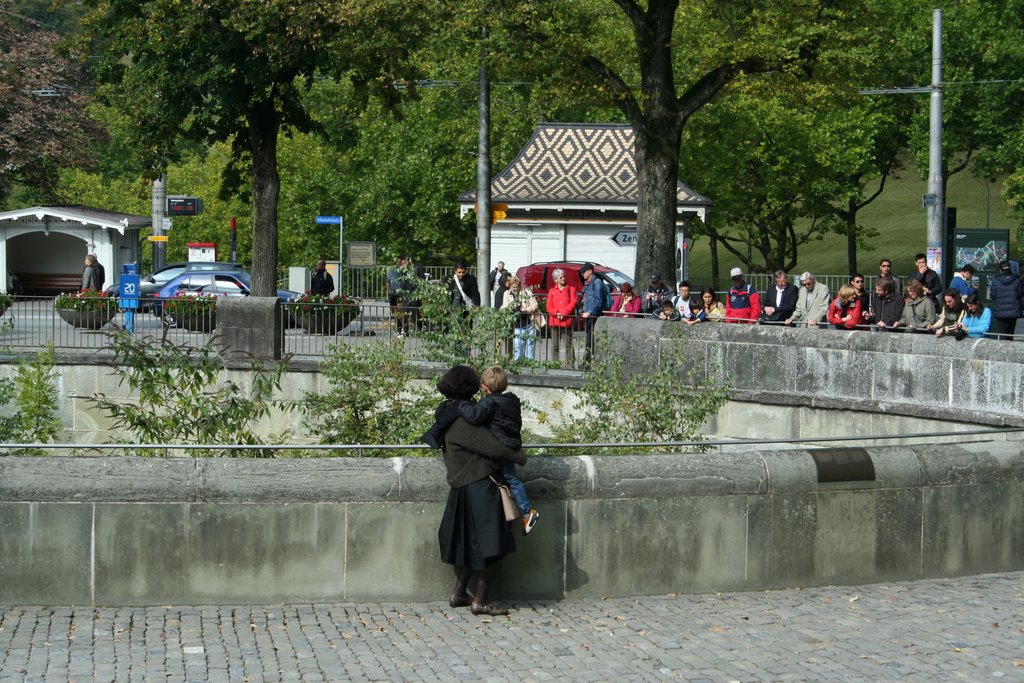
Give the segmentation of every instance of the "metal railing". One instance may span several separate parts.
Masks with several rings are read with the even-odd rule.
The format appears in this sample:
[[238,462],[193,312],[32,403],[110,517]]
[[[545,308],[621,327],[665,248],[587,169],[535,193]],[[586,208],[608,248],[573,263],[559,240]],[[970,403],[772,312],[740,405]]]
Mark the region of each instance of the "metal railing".
[[[299,303],[282,304],[285,352],[292,355],[318,357],[324,355],[333,343],[366,344],[401,335],[411,359],[427,360],[424,332],[430,332],[430,322],[420,317],[417,310],[391,308],[383,297],[362,299],[359,312],[355,316],[330,313],[311,318],[301,314]],[[82,321],[56,310],[53,298],[18,296],[0,318],[0,348],[13,349],[25,348],[38,349],[50,344],[61,350],[101,351],[110,347],[110,334],[119,329],[127,329],[128,322],[125,310],[111,308],[107,319]],[[178,345],[196,348],[204,346],[216,331],[216,310],[186,316],[160,310],[160,300],[135,314],[133,334],[154,339],[166,339]],[[584,337],[582,320],[575,319],[570,334],[575,362],[568,363],[564,347],[557,356],[553,353],[550,325],[538,330],[520,329],[524,352],[533,341],[533,361],[549,364],[556,363],[568,368],[578,367],[583,357]],[[493,341],[505,355],[511,357],[515,350],[514,334],[512,328],[506,337]],[[1024,337],[1003,335],[1002,341],[1018,341]],[[833,326],[821,323],[815,329],[831,331]],[[858,325],[857,330],[876,330],[872,325]],[[808,328],[807,322],[796,323],[796,328]],[[638,314],[630,317],[649,318],[653,316]],[[998,335],[990,333],[985,337],[995,340]],[[729,322],[752,323],[748,319]]]
[[[340,293],[362,299],[387,299],[387,266],[377,266],[375,267],[346,267],[342,269],[342,283],[335,293]],[[425,278],[434,282],[439,282],[453,276],[455,270],[454,266],[424,266]],[[467,270],[469,277],[475,277],[476,269],[472,267]]]
[[[216,444],[49,443],[0,443],[0,454],[12,451],[71,451],[70,455],[105,453],[152,452],[155,456],[172,457],[171,453],[196,451],[203,457],[216,453],[248,454],[241,457],[261,457],[268,451],[295,451],[321,454],[344,453],[346,457],[364,457],[368,454],[403,453],[426,455],[423,451],[432,451],[426,444]],[[522,444],[524,450],[539,450],[556,454],[561,450],[598,449],[604,451],[615,449],[627,450],[640,448],[689,449],[721,449],[741,445],[745,447],[788,445],[803,447],[808,445],[853,442],[859,445],[872,442],[917,440],[941,443],[948,443],[951,438],[1007,436],[1024,432],[1024,427],[997,427],[988,429],[890,434],[859,434],[848,436],[802,437],[767,439],[715,439],[688,441],[615,442],[584,442],[578,443],[544,442]]]

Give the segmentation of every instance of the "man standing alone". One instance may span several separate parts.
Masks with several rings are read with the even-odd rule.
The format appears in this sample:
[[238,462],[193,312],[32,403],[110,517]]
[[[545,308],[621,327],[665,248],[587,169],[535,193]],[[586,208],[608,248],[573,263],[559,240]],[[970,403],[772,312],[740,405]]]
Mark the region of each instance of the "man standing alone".
[[310,292],[315,295],[329,296],[335,287],[332,275],[326,269],[326,261],[322,259],[317,261],[311,280],[311,285]]
[[90,254],[84,258],[84,266],[82,276],[82,281],[81,290],[89,290],[100,291],[102,284],[94,255]]

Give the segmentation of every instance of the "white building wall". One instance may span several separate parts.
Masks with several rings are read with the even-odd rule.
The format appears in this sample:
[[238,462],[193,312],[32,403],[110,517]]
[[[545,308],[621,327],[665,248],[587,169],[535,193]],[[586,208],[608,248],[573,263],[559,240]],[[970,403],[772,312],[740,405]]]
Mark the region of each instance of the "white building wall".
[[562,225],[530,223],[499,223],[492,228],[491,247],[492,262],[504,261],[507,270],[513,273],[520,267],[536,262],[562,260],[564,256],[563,242],[565,232]]

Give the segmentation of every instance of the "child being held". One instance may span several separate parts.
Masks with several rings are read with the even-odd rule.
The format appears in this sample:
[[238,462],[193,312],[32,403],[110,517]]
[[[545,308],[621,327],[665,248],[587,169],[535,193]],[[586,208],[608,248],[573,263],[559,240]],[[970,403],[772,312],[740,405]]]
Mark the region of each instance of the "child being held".
[[[459,402],[457,408],[460,416],[471,424],[477,425],[486,424],[491,434],[501,443],[510,448],[519,449],[522,445],[522,423],[520,399],[514,394],[506,391],[508,384],[507,374],[502,368],[495,366],[485,369],[481,375],[481,388],[485,396],[476,404],[467,401]],[[522,482],[517,478],[514,463],[502,461],[504,478],[521,513],[524,535],[529,534],[539,519],[539,512],[532,507]]]

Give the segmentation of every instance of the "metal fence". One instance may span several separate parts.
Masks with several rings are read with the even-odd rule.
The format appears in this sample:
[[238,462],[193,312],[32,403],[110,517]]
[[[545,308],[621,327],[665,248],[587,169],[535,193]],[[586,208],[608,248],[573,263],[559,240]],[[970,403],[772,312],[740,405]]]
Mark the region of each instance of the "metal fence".
[[[430,347],[425,338],[429,323],[413,311],[392,309],[385,298],[364,298],[357,315],[348,316],[333,311],[313,318],[301,315],[300,304],[286,303],[281,309],[285,353],[297,356],[322,357],[334,343],[365,344],[400,336],[410,358],[428,361]],[[37,349],[49,344],[61,350],[100,351],[111,347],[111,332],[128,327],[126,312],[112,307],[107,317],[97,322],[96,317],[80,320],[54,309],[54,298],[18,296],[0,318],[0,348],[13,350],[21,348]],[[135,335],[152,339],[165,339],[178,345],[198,348],[209,342],[216,329],[216,312],[184,316],[146,310],[135,313],[133,329]],[[579,367],[585,351],[582,320],[576,319],[571,336],[574,362],[568,362],[565,348],[557,356],[553,351],[550,326],[524,336],[524,350],[533,342],[533,360],[544,363],[556,362],[565,367]],[[492,342],[501,355],[512,357],[515,346],[511,329],[507,336]],[[827,333],[829,326],[821,325],[807,333]]]
[[[385,299],[387,295],[387,276],[388,266],[378,266],[376,267],[345,267],[342,271],[341,286],[337,292],[363,299]],[[453,276],[455,270],[454,266],[425,266],[424,271],[427,279],[437,283]],[[467,269],[468,276],[475,278],[476,269],[472,267]]]

